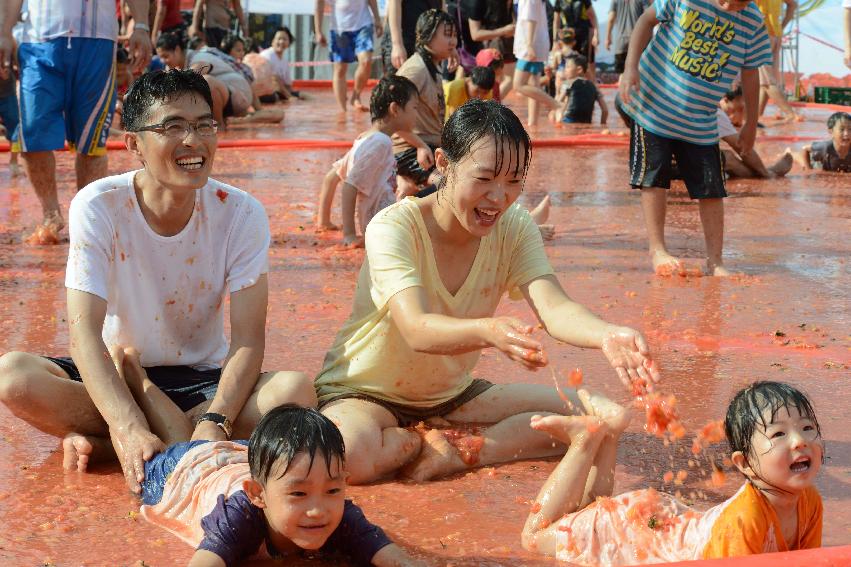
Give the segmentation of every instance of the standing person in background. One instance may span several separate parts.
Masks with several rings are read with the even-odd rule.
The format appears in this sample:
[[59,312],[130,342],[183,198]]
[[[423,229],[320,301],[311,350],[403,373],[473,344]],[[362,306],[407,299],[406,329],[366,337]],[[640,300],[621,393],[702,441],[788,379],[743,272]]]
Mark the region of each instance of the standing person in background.
[[431,9],[445,10],[445,2],[441,0],[387,0],[387,23],[390,33],[384,35],[382,42],[382,59],[385,75],[395,73],[410,56],[416,51],[416,22],[421,14]]
[[612,0],[609,13],[605,46],[606,50],[614,52],[615,72],[619,75],[623,73],[628,50],[630,37],[635,24],[645,9],[646,0]]
[[483,47],[496,49],[501,55],[504,65],[504,71],[503,78],[500,83],[500,100],[504,99],[513,87],[514,65],[516,61],[514,54],[514,43],[515,27],[512,0],[461,0],[462,16],[469,18],[469,31],[471,39],[476,42],[481,42]]
[[554,111],[558,106],[554,99],[538,86],[540,77],[549,53],[549,36],[547,28],[546,7],[546,0],[520,0],[518,7],[516,38],[514,45],[514,54],[517,60],[513,82],[518,92],[528,98],[528,112],[527,125],[531,127],[537,125],[538,103],[548,105],[548,111]]
[[[329,0],[331,11],[331,19],[329,27],[330,45],[330,57],[333,64],[333,90],[342,111],[346,112],[349,105],[358,110],[365,112],[369,110],[360,100],[360,96],[370,75],[372,55],[374,48],[374,35],[382,36],[383,32],[382,24],[376,0]],[[324,14],[325,0],[316,0],[314,18],[314,31],[316,43],[324,46],[328,43],[322,32],[322,22]],[[353,92],[347,101],[347,73],[348,65],[357,61],[358,65],[355,72]]]
[[[771,45],[772,57],[772,63],[759,68],[760,86],[759,113],[762,117],[768,102],[769,98],[776,104],[783,115],[783,122],[795,120],[797,116],[795,111],[786,98],[783,88],[784,83],[780,67],[782,37],[785,29],[794,17],[798,4],[796,0],[757,0],[757,5],[765,18],[765,25]],[[785,4],[785,12],[781,21],[780,14]]]
[[[54,152],[64,148],[66,139],[76,154],[75,168],[77,189],[107,175],[106,143],[116,100],[114,64],[118,25],[114,0],[89,0],[85,2],[28,2],[26,19],[16,27],[21,15],[23,0],[6,0],[0,9],[0,78],[9,78],[16,40],[20,77],[20,118],[13,150],[22,152],[26,173],[35,190],[43,211],[43,226],[55,235],[65,225],[58,201]],[[129,49],[135,71],[141,72],[150,61],[152,50],[146,0],[127,0],[135,24],[129,38]],[[11,34],[15,26],[16,37]]]
[[180,33],[184,32],[185,26],[180,8],[181,0],[154,0],[156,9],[152,27],[151,38],[152,44],[156,44],[157,39],[160,33],[168,33],[173,32]]
[[579,53],[585,56],[588,62],[587,78],[596,83],[596,75],[595,56],[598,43],[598,20],[592,4],[592,0],[555,0],[555,16],[553,22],[553,37],[558,37],[558,29],[570,27],[575,30],[576,45],[574,49]]
[[231,28],[231,14],[229,10],[230,5],[239,23],[242,36],[248,36],[248,28],[242,8],[240,0],[196,0],[193,12],[192,23],[188,31],[189,37],[201,36],[203,32],[207,46],[218,47]]
[[843,0],[843,7],[844,31],[845,47],[844,62],[847,67],[851,68],[851,0]]

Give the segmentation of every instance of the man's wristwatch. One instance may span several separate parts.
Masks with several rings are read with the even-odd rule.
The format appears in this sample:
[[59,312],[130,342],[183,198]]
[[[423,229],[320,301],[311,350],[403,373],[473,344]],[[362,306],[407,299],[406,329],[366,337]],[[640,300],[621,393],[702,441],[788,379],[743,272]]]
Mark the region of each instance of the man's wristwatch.
[[199,423],[203,421],[210,421],[220,428],[225,434],[228,441],[231,437],[232,433],[232,425],[229,419],[224,415],[217,413],[204,413],[197,422]]
[[150,34],[151,30],[150,25],[146,24],[140,23],[135,23],[134,21],[133,30],[134,32],[138,30],[144,31]]

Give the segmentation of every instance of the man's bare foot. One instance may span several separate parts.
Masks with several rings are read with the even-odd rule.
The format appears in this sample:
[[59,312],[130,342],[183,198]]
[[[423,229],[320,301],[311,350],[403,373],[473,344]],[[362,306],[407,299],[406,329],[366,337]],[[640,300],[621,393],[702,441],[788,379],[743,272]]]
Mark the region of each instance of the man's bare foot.
[[541,234],[543,240],[548,241],[552,240],[555,235],[555,226],[551,224],[539,224],[538,227]]
[[458,451],[446,438],[440,429],[431,429],[423,435],[420,454],[410,463],[399,471],[401,476],[418,482],[422,482],[463,470],[467,468]]
[[669,276],[680,273],[684,268],[682,261],[668,253],[666,249],[653,251],[651,255],[653,268],[656,275],[665,276]]
[[319,221],[316,225],[315,230],[318,233],[333,231],[339,231],[340,227],[330,222],[326,223],[319,223]]
[[604,420],[610,431],[615,434],[619,434],[624,431],[631,421],[632,414],[630,408],[622,406],[611,400],[601,395],[593,394],[584,389],[579,389],[577,394],[585,410],[587,415],[596,417]]
[[352,107],[356,110],[362,112],[369,112],[369,107],[364,105],[360,100],[361,99],[353,97],[351,103]]
[[778,159],[779,160],[766,169],[775,177],[783,177],[790,171],[793,165],[794,161],[793,155],[791,149],[787,148],[782,157]]
[[547,194],[539,204],[529,211],[535,223],[539,225],[542,225],[548,222],[551,206],[551,200],[549,195]]
[[725,268],[722,264],[718,263],[718,264],[707,262],[705,274],[709,276],[726,277],[734,275],[734,273]]
[[543,416],[535,415],[531,417],[530,427],[535,430],[545,432],[557,440],[568,445],[580,439],[595,435],[601,435],[607,432],[608,426],[602,418],[593,415],[585,416],[574,416],[552,415]]
[[63,454],[63,468],[68,471],[86,472],[88,466],[105,459],[112,453],[112,448],[108,439],[97,437],[83,435],[75,432],[71,432],[64,437],[62,442]]
[[46,245],[54,245],[60,242],[59,232],[65,227],[65,223],[60,211],[56,210],[45,213],[43,222],[33,230],[33,232],[25,236],[24,240],[27,244],[39,246]]

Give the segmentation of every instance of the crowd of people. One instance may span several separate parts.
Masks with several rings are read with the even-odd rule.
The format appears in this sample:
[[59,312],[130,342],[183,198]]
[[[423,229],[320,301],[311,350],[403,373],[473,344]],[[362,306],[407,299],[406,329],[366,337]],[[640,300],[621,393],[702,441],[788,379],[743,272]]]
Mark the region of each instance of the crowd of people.
[[[805,395],[788,384],[758,381],[733,396],[724,422],[732,463],[745,482],[732,498],[701,514],[669,495],[647,490],[612,497],[618,440],[630,422],[630,411],[599,394],[524,383],[498,384],[471,376],[483,349],[495,349],[523,369],[541,369],[549,360],[531,325],[495,313],[504,295],[525,299],[544,331],[559,343],[599,350],[629,393],[648,396],[662,377],[640,331],[602,319],[567,295],[547,258],[549,199],[529,211],[517,204],[529,167],[533,143],[521,119],[503,103],[513,90],[528,101],[526,125],[535,126],[541,105],[558,124],[590,123],[598,106],[601,124],[609,119],[594,63],[600,28],[591,0],[518,0],[460,0],[450,7],[436,0],[389,0],[386,27],[374,0],[328,1],[332,16],[327,39],[322,26],[325,1],[316,2],[315,40],[330,47],[335,101],[342,111],[369,111],[372,124],[328,170],[319,193],[317,230],[342,230],[344,244],[365,247],[350,317],[340,328],[316,378],[295,370],[263,371],[271,237],[265,209],[253,195],[212,178],[219,130],[238,120],[274,124],[284,119],[281,101],[304,97],[294,86],[286,54],[294,35],[281,26],[263,51],[249,39],[245,16],[237,0],[197,0],[190,21],[179,16],[179,2],[137,0],[49,3],[12,0],[0,13],[0,117],[43,208],[45,226],[62,231],[66,223],[57,199],[54,154],[68,142],[75,152],[77,192],[68,211],[69,254],[65,278],[71,351],[53,356],[13,351],[0,356],[0,402],[34,427],[62,438],[65,469],[81,471],[117,457],[129,488],[142,498],[142,515],[196,547],[191,566],[232,565],[257,554],[280,557],[312,550],[342,553],[360,565],[422,565],[416,553],[396,545],[345,496],[346,484],[365,484],[398,475],[420,482],[479,467],[521,459],[562,457],[542,488],[518,538],[526,549],[577,564],[625,564],[721,557],[819,547],[823,506],[813,483],[823,461],[823,443],[816,413]],[[722,259],[727,176],[771,178],[787,174],[793,163],[851,172],[851,115],[840,111],[829,118],[830,139],[785,153],[767,166],[753,148],[763,93],[787,111],[776,78],[776,42],[795,4],[790,0],[777,23],[745,0],[614,0],[604,42],[615,53],[620,82],[614,107],[630,129],[629,184],[640,193],[652,266],[662,276],[683,268],[665,244],[666,199],[672,178],[680,178],[699,207],[706,244],[706,274],[729,275]],[[108,176],[105,144],[120,95],[115,124],[141,169]],[[373,52],[379,35],[386,75],[368,92]],[[449,423],[482,426],[454,444],[435,426]],[[342,211],[340,227],[331,221],[338,186]],[[230,298],[229,340],[225,334],[223,299]],[[346,82],[348,64],[358,64],[351,94]]]

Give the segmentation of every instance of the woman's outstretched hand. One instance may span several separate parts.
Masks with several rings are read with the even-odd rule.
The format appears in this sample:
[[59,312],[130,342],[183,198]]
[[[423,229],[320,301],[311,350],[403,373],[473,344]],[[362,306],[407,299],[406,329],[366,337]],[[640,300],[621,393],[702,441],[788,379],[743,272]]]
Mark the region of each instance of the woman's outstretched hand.
[[634,393],[643,393],[647,391],[652,391],[654,384],[659,382],[661,377],[657,366],[651,358],[649,348],[643,336],[637,331],[628,327],[615,327],[604,340],[602,344],[602,350],[624,385]]
[[530,370],[536,370],[547,365],[548,361],[543,350],[543,345],[538,341],[532,338],[533,327],[511,317],[498,317],[486,320],[487,330],[487,342],[504,353],[510,359],[521,364]]

